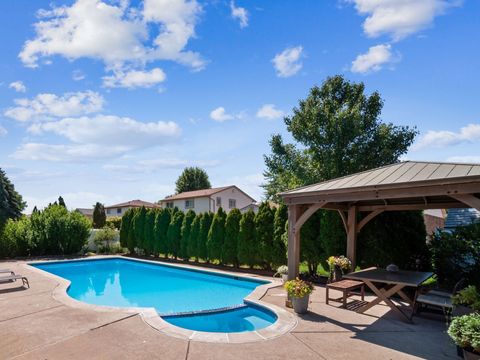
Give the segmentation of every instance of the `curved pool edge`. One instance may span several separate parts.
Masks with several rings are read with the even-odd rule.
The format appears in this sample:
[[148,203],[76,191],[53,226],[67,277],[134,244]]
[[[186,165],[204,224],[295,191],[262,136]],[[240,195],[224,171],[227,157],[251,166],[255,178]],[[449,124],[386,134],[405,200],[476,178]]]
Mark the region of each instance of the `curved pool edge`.
[[71,282],[66,279],[30,265],[55,262],[82,261],[108,259],[125,259],[159,265],[213,273],[243,278],[250,280],[260,280],[265,281],[266,279],[258,276],[233,273],[216,269],[205,270],[186,264],[170,264],[156,261],[118,256],[96,256],[71,260],[32,261],[22,264],[30,270],[55,280],[58,284],[52,291],[52,298],[70,307],[75,308],[94,311],[123,313],[127,316],[138,314],[147,325],[163,334],[186,340],[203,342],[226,343],[242,343],[262,341],[276,338],[289,332],[297,326],[297,318],[293,314],[282,308],[261,300],[268,290],[282,285],[281,281],[274,279],[265,284],[260,284],[244,299],[245,303],[254,305],[273,312],[277,316],[277,320],[271,325],[259,330],[244,332],[229,333],[193,331],[173,325],[163,319],[154,308],[134,307],[118,307],[88,304],[70,297],[67,292]]

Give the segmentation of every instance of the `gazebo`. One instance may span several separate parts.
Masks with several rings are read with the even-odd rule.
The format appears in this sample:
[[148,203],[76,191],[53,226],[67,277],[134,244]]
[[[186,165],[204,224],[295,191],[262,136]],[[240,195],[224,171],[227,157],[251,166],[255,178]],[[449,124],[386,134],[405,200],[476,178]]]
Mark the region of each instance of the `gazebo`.
[[466,208],[477,208],[480,212],[480,164],[447,163],[406,161],[346,176],[280,193],[288,208],[288,268],[289,279],[297,278],[299,270],[301,240],[300,231],[303,224],[319,209],[337,210],[342,219],[347,236],[347,255],[355,269],[357,235],[368,222],[384,211]]

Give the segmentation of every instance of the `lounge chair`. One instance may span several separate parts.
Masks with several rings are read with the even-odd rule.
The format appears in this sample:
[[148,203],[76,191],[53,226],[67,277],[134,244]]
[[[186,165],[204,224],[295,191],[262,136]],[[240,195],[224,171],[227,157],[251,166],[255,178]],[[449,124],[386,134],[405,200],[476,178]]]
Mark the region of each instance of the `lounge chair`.
[[29,289],[29,282],[27,278],[21,275],[10,275],[8,276],[4,276],[0,277],[0,283],[11,281],[22,280],[22,282],[23,286],[27,285]]
[[0,274],[9,273],[11,275],[15,275],[14,271],[12,271],[9,269],[0,269]]

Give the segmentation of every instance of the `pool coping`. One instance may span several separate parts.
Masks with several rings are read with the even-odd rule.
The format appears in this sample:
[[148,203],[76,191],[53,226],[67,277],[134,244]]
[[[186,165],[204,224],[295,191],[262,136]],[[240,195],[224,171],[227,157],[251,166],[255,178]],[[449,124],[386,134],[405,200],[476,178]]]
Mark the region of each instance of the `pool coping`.
[[[208,270],[187,264],[173,264],[144,259],[133,258],[115,255],[104,255],[85,258],[62,260],[46,260],[31,261],[23,264],[28,270],[33,271],[52,279],[58,283],[52,292],[52,298],[72,308],[105,312],[117,312],[127,314],[139,314],[144,322],[154,329],[164,334],[185,340],[220,343],[244,343],[262,341],[276,338],[293,330],[297,324],[297,319],[295,315],[280,307],[260,300],[268,290],[282,285],[281,280],[274,279],[268,280],[263,277],[253,274],[241,274],[215,269],[208,268]],[[120,259],[154,264],[197,271],[237,277],[247,280],[261,280],[270,282],[257,286],[243,301],[271,311],[276,314],[277,320],[271,325],[265,328],[252,331],[236,333],[216,333],[190,330],[173,325],[163,319],[154,308],[136,307],[118,307],[88,304],[70,297],[67,292],[71,282],[64,278],[30,265],[45,263],[75,262],[102,259]]]

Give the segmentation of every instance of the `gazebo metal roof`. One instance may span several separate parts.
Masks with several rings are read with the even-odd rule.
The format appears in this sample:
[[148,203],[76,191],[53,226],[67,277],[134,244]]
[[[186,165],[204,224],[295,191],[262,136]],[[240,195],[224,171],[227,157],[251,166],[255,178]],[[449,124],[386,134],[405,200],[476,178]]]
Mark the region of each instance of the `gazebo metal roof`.
[[[405,210],[417,210],[441,208],[461,208],[470,207],[480,210],[480,164],[447,163],[433,162],[406,161],[307,186],[280,193],[284,201],[289,207],[289,269],[294,271],[288,273],[290,277],[296,276],[298,269],[300,238],[300,228],[311,215],[321,208],[338,211],[343,221],[347,235],[347,256],[355,263],[357,233],[373,218],[384,211]],[[364,216],[359,218],[358,212],[365,212]]]

